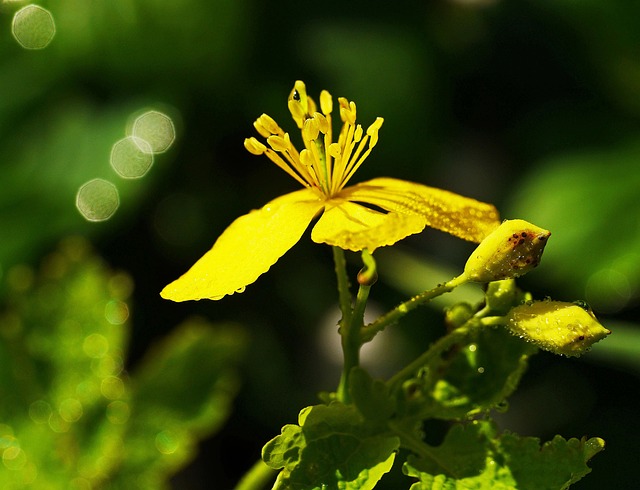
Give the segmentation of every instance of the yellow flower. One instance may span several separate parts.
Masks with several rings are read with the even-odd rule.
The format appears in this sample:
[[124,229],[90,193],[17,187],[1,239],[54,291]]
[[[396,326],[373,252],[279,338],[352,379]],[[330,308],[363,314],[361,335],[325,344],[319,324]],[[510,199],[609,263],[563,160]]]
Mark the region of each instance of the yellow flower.
[[336,142],[333,137],[332,126],[333,99],[326,90],[320,93],[320,113],[312,98],[307,95],[304,83],[297,81],[289,97],[288,106],[293,118],[301,132],[304,149],[298,152],[287,133],[282,130],[272,118],[264,114],[253,123],[259,134],[266,139],[266,145],[253,137],[245,140],[245,148],[253,154],[266,156],[305,188],[278,197],[262,207],[236,219],[221,235],[210,250],[181,277],[164,288],[161,297],[176,301],[218,299],[242,290],[265,272],[297,242],[315,217],[320,216],[311,233],[311,240],[354,251],[368,249],[371,253],[378,247],[390,245],[429,226],[478,243],[499,224],[498,214],[494,206],[439,189],[392,178],[378,178],[347,187],[345,186],[376,144],[383,119],[379,117],[365,132],[356,121],[356,104],[344,98],[338,98],[342,126]]

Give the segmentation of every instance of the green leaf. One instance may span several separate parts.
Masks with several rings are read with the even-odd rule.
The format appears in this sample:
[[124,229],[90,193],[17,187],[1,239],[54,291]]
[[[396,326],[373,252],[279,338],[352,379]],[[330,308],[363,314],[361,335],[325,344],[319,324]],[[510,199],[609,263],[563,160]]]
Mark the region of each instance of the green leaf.
[[126,274],[110,271],[81,238],[66,239],[37,272],[26,266],[10,268],[4,277],[8,291],[0,317],[0,437],[4,456],[0,474],[0,488],[32,488],[54,490],[88,486],[115,489],[167,489],[167,479],[195,455],[197,441],[215,431],[227,416],[238,385],[233,368],[241,354],[245,336],[234,327],[213,327],[201,321],[189,321],[150,352],[131,379],[124,369],[129,328],[129,298],[134,284]]
[[350,377],[350,392],[354,403],[358,410],[362,415],[366,419],[374,423],[380,423],[389,419],[393,414],[395,410],[395,399],[390,397],[388,387],[384,381],[372,379],[370,375],[362,368],[356,367],[351,370]]
[[274,489],[358,489],[365,490],[372,489],[384,474],[389,471],[395,458],[395,452],[399,446],[399,439],[394,436],[380,433],[362,418],[354,406],[349,406],[336,402],[329,405],[310,406],[302,410],[299,417],[299,425],[288,425],[284,427],[281,434],[266,444],[263,450],[263,460],[274,469],[281,469]]
[[536,347],[521,340],[512,335],[504,328],[480,329],[464,343],[458,345],[443,356],[437,358],[436,362],[424,368],[416,377],[404,383],[398,410],[402,414],[420,419],[432,418],[451,419],[460,419],[495,408],[503,406],[505,400],[516,388],[526,369],[529,356],[537,351]]
[[420,480],[411,486],[411,490],[430,490],[487,489],[552,490],[563,489],[579,480],[592,470],[585,464],[605,446],[600,438],[585,440],[572,439],[566,440],[559,436],[541,445],[537,438],[521,437],[511,433],[499,434],[491,421],[475,421],[466,425],[458,424],[452,427],[441,445],[432,449],[420,458],[410,457],[403,467],[404,474]]
[[441,445],[430,450],[428,455],[424,455],[420,458],[411,455],[403,467],[403,472],[408,475],[419,479],[419,483],[412,485],[411,490],[429,490],[438,488],[449,489],[475,488],[479,489],[490,488],[503,489],[514,488],[515,482],[508,471],[504,472],[498,472],[499,467],[491,457],[490,449],[493,440],[496,436],[495,426],[488,422],[475,421],[467,425],[457,424],[450,429]]
[[84,239],[66,239],[56,251],[47,257],[38,271],[26,266],[13,267],[6,274],[7,295],[4,299],[5,306],[0,316],[0,351],[4,354],[0,368],[0,439],[8,440],[21,451],[21,456],[11,458],[9,471],[0,471],[0,487],[12,488],[14,484],[32,482],[34,488],[53,489],[68,488],[75,478],[86,477],[87,482],[97,482],[97,475],[110,474],[117,464],[122,439],[126,425],[114,419],[116,407],[127,407],[126,375],[123,370],[124,354],[128,337],[128,298],[132,289],[132,281],[125,274],[111,271],[93,254]]
[[239,381],[233,367],[239,360],[246,339],[236,327],[212,326],[200,320],[192,320],[181,325],[150,351],[132,377],[131,418],[126,436],[127,440],[120,469],[114,481],[124,488],[135,480],[144,488],[156,488],[195,456],[197,441],[217,430],[226,419],[231,409],[231,402],[237,392]]
[[531,437],[524,438],[513,434],[504,434],[500,439],[501,453],[508,457],[510,462],[509,466],[519,489],[530,490],[566,488],[592,471],[586,464],[593,456],[604,449],[604,441],[599,438],[584,439],[580,440],[574,438],[566,440],[557,434],[552,440],[541,445],[539,439]]
[[512,197],[509,214],[522,217],[552,231],[550,242],[539,268],[531,277],[543,277],[545,281],[554,281],[564,292],[577,298],[585,298],[596,311],[617,311],[630,301],[640,285],[640,256],[636,252],[640,246],[640,234],[636,233],[637,225],[637,210],[640,205],[640,173],[636,170],[640,156],[640,146],[635,141],[604,151],[590,150],[557,156],[534,166],[535,172],[526,176]]

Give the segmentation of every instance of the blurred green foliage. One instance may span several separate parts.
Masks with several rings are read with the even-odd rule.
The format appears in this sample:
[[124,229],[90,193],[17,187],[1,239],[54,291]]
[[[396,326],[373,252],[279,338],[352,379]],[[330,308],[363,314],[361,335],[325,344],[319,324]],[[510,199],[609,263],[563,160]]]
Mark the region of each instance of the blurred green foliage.
[[47,257],[38,273],[25,266],[14,267],[8,274],[8,281],[12,287],[0,316],[0,444],[3,464],[0,468],[0,485],[3,489],[168,488],[167,479],[194,458],[197,441],[218,429],[228,416],[231,401],[237,391],[238,380],[233,368],[243,350],[243,337],[237,328],[212,326],[200,320],[187,321],[160,343],[129,373],[126,366],[130,300],[133,284],[129,276],[108,270],[100,260],[91,254],[84,240],[67,239],[55,253]]
[[[359,179],[387,175],[442,187],[498,204],[505,218],[525,218],[553,232],[540,268],[525,278],[528,286],[560,299],[588,298],[613,334],[583,360],[559,365],[543,356],[523,379],[521,399],[517,393],[511,404],[522,408],[522,417],[502,420],[511,429],[540,435],[536,422],[544,418],[546,431],[567,434],[597,433],[607,440],[607,451],[594,461],[594,472],[576,488],[628,487],[634,485],[635,421],[640,357],[638,267],[637,135],[640,128],[640,30],[636,29],[640,4],[629,0],[525,1],[342,2],[328,0],[321,5],[287,1],[266,3],[255,0],[96,0],[89,2],[60,0],[37,2],[53,14],[57,34],[44,50],[25,50],[12,38],[12,14],[28,2],[0,2],[0,213],[0,294],[6,302],[16,264],[36,262],[69,233],[90,237],[107,261],[129,272],[136,284],[130,352],[136,362],[152,341],[195,312],[216,321],[235,318],[250,326],[253,343],[245,364],[246,379],[235,412],[224,432],[203,446],[199,465],[186,472],[180,488],[208,488],[203,481],[214,479],[228,488],[256,458],[264,442],[321,390],[333,388],[338,374],[315,342],[326,327],[318,320],[336,303],[328,254],[320,248],[303,242],[249,293],[219,304],[163,305],[156,293],[204,252],[229,221],[296,185],[270,164],[244,154],[242,139],[254,133],[250,122],[263,112],[286,122],[285,99],[295,78],[304,79],[314,94],[323,88],[356,100],[362,121],[386,118],[379,145],[359,173]],[[380,254],[381,279],[371,298],[390,307],[400,299],[399,289],[412,293],[459,273],[470,248],[431,231],[402,243],[402,263]],[[178,132],[176,143],[141,180],[121,180],[109,166],[111,146],[126,135],[130,116],[145,108],[158,108],[170,114]],[[103,178],[117,185],[121,206],[108,223],[87,223],[73,206],[78,187],[92,178]],[[427,344],[438,332],[424,332],[427,313],[389,339],[408,357]],[[230,446],[243,448],[247,459],[236,466],[221,463]],[[374,362],[389,362],[391,347]],[[418,263],[446,269],[442,276]],[[28,315],[42,315],[30,301]],[[624,340],[616,341],[618,323]]]

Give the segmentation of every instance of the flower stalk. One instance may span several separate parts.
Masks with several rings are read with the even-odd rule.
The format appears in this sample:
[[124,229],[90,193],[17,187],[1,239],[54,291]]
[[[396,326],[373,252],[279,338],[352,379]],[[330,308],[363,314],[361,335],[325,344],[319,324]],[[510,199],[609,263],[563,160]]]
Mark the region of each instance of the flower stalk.
[[468,279],[461,275],[450,280],[431,289],[418,294],[397,306],[393,309],[373,322],[367,325],[362,328],[361,336],[363,343],[369,342],[380,332],[390,325],[397,322],[408,313],[419,306],[424,305],[443,294],[453,291],[457,287],[465,283]]
[[[344,359],[343,369],[337,392],[338,399],[344,403],[351,403],[351,397],[349,391],[349,377],[351,370],[359,365],[359,359],[360,349],[363,344],[361,333],[364,322],[364,315],[371,286],[375,281],[377,274],[374,259],[368,251],[364,250],[362,254],[364,267],[358,275],[359,288],[353,308],[345,303],[347,295],[341,293],[341,307],[343,314],[340,324],[340,333]],[[339,253],[336,262],[336,271],[339,283],[346,278],[344,255]]]
[[490,326],[476,318],[472,318],[463,325],[453,330],[433,343],[426,351],[398,372],[387,381],[387,385],[392,393],[400,389],[404,381],[415,375],[415,373],[423,367],[432,363],[438,357],[455,345],[462,342],[474,331]]

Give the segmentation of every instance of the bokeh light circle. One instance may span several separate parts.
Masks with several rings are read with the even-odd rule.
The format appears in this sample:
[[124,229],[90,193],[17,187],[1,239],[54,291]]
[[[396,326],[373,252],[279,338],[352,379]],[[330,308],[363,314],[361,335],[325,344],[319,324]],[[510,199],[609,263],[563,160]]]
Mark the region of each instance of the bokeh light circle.
[[76,203],[77,208],[82,215],[89,221],[95,222],[108,220],[115,212],[119,205],[119,197],[117,189],[112,183],[102,179],[94,179],[87,182],[81,186],[77,194]]
[[12,31],[13,35],[19,44],[26,49],[44,49],[52,40],[56,31],[55,23],[52,14],[47,10],[37,5],[28,5],[17,11],[14,15],[12,23]]
[[52,409],[50,404],[44,400],[41,399],[33,402],[29,407],[28,413],[31,420],[38,424],[45,424],[47,423],[52,412]]
[[72,423],[76,422],[82,417],[84,410],[82,405],[79,400],[73,398],[69,398],[62,401],[58,407],[58,411],[61,418],[67,422]]
[[177,451],[180,445],[180,441],[178,435],[174,431],[170,430],[163,430],[156,435],[155,440],[155,444],[158,451],[163,454],[172,454]]
[[145,140],[135,136],[129,136],[118,141],[113,145],[110,158],[110,164],[117,174],[123,178],[130,179],[142,178],[149,170],[153,163],[153,151],[151,145]]
[[27,462],[27,458],[25,452],[17,445],[8,448],[3,451],[2,456],[2,462],[8,469],[13,470],[20,470],[25,466]]
[[113,325],[120,325],[125,323],[129,317],[129,310],[127,305],[125,302],[117,300],[110,300],[105,306],[105,317],[108,322]]
[[146,142],[150,145],[152,153],[161,153],[166,151],[173,143],[175,139],[175,128],[173,122],[170,117],[163,113],[154,110],[150,110],[137,117],[134,122],[132,130],[133,136]]

